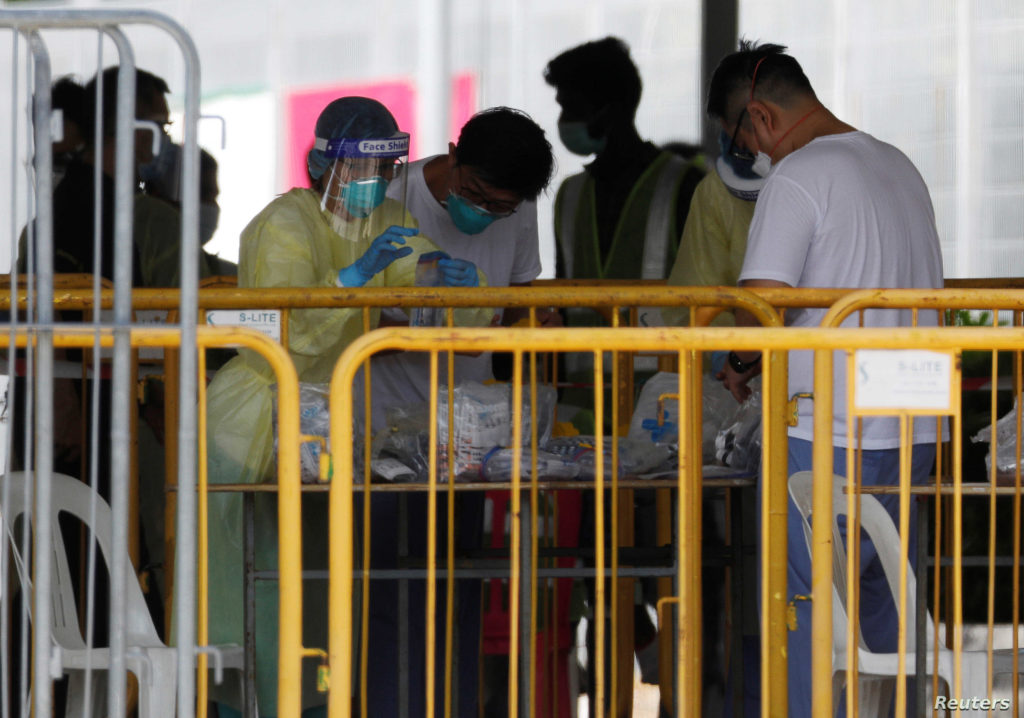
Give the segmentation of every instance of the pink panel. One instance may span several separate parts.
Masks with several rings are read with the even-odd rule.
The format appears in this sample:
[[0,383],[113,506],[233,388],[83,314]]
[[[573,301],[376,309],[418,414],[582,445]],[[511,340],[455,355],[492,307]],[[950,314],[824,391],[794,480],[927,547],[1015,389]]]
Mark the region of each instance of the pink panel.
[[476,110],[476,79],[474,74],[466,72],[456,75],[453,81],[451,98],[450,119],[450,141],[456,142],[460,129]]
[[[370,97],[383,103],[394,115],[401,129],[410,133],[410,159],[420,157],[416,134],[415,111],[416,94],[413,84],[407,81],[398,80],[352,85],[339,85],[309,90],[296,90],[287,94],[286,127],[286,168],[282,192],[292,187],[309,185],[306,164],[306,156],[311,146],[316,120],[323,108],[336,98],[351,95]],[[463,73],[454,77],[452,91],[451,122],[451,141],[455,140],[461,127],[475,110],[476,96],[476,79],[472,73]],[[430,153],[446,151],[446,148],[429,148]]]

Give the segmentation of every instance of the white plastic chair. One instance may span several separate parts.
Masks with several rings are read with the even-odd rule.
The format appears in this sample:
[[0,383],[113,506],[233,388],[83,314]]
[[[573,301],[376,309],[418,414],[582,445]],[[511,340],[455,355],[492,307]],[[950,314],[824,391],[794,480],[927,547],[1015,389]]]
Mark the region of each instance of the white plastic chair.
[[[110,663],[109,648],[88,648],[79,626],[75,599],[59,518],[61,514],[70,514],[90,528],[106,563],[98,557],[97,566],[109,565],[112,548],[112,515],[109,505],[86,484],[67,475],[53,474],[51,496],[52,556],[51,600],[52,636],[61,670],[69,676],[66,716],[86,715],[96,718],[106,715],[106,672]],[[163,643],[158,636],[139,584],[131,579],[126,587],[125,666],[139,679],[139,718],[175,718],[177,651]],[[0,506],[7,532],[11,530],[20,516],[30,514],[26,501],[26,473],[12,472],[5,488],[5,476],[0,475],[0,498],[9,490],[8,506]],[[221,668],[236,669],[240,693],[243,685],[243,649],[234,644],[215,647],[220,656],[220,665],[213,669],[219,683]],[[91,666],[91,706],[85,706],[86,666]],[[23,588],[31,585],[25,567],[16,555],[18,572]],[[89,520],[95,498],[95,524]],[[134,570],[129,564],[127,575],[134,576]],[[218,657],[212,654],[211,663],[216,666]]]
[[[839,530],[837,518],[847,512],[846,478],[833,476],[833,686],[834,708],[838,705],[847,670],[846,554]],[[895,604],[899,606],[900,537],[890,515],[874,496],[864,493],[860,497],[860,526],[874,544]],[[860,685],[860,709],[862,715],[883,715],[893,695],[898,668],[898,653],[875,653],[868,649],[861,634],[857,654]],[[963,651],[961,666],[962,698],[987,697],[987,651]],[[811,552],[812,471],[803,471],[790,476],[789,493],[802,517],[807,549]],[[905,665],[912,670],[916,660],[915,646],[916,580],[912,567],[907,566],[907,649]],[[945,628],[940,624],[937,673],[951,691],[954,684],[954,653],[942,646]],[[1013,650],[995,650],[993,654],[993,675],[1013,673]],[[926,631],[927,641],[926,671],[933,672],[935,647],[934,632]],[[960,710],[957,716],[987,715],[987,711]],[[926,610],[927,626],[933,625],[930,615]],[[1024,667],[1024,650],[1021,663]]]

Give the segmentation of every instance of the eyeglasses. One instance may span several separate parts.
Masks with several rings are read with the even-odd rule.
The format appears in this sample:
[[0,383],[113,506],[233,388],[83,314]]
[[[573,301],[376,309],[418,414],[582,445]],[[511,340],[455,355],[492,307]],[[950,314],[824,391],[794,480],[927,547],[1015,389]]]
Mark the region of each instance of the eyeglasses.
[[[756,158],[755,154],[747,150],[741,149],[736,147],[736,138],[738,131],[747,112],[746,106],[744,106],[737,119],[735,128],[732,134],[727,154],[742,161],[752,161]],[[759,59],[755,66],[752,74],[749,97],[750,102],[754,100],[754,89],[756,84],[758,71],[761,65],[769,56],[765,55]]]
[[475,177],[471,176],[472,184],[468,185],[463,179],[461,170],[463,166],[459,166],[459,194],[475,205],[487,211],[496,219],[507,218],[516,212],[520,203],[507,200],[500,200],[489,197],[482,189],[479,182]]
[[747,111],[745,106],[738,117],[734,131],[732,134],[727,152],[727,154],[742,161],[754,161],[755,155],[748,150],[742,149],[736,146],[736,138],[742,122]]

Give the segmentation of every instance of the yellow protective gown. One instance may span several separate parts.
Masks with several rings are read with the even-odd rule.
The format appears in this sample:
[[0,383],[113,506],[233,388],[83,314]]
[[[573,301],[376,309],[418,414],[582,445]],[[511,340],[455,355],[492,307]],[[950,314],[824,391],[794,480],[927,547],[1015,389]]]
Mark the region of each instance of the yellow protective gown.
[[[740,199],[731,194],[716,172],[709,172],[696,187],[674,265],[667,281],[668,286],[736,286],[743,264],[749,227],[756,203]],[[689,324],[689,307],[664,307],[661,312],[664,322],[668,325],[678,326]],[[711,324],[729,327],[735,323],[732,312],[722,312]]]
[[[417,226],[401,204],[389,199],[358,225],[359,237],[343,238],[331,226],[331,214],[320,209],[320,197],[312,190],[296,188],[274,200],[244,228],[240,238],[239,287],[335,287],[338,270],[353,263],[368,249],[373,239],[390,225]],[[251,350],[243,349],[215,375],[208,389],[208,423],[209,471],[210,483],[259,483],[274,482],[272,413],[274,377],[267,363]],[[243,643],[243,534],[241,494],[212,493],[210,499],[210,643]],[[326,383],[344,348],[362,333],[362,310],[358,308],[318,308],[291,312],[288,349],[301,382]],[[263,716],[277,715],[278,587],[275,581],[257,580],[255,588],[256,614],[256,682],[259,713]],[[303,568],[326,569],[327,549],[326,494],[308,495],[303,503]],[[268,494],[255,495],[256,570],[277,570],[277,530],[276,501]],[[326,648],[327,581],[305,581],[303,645]],[[392,263],[368,282],[367,286],[413,286],[418,254],[438,249],[428,238],[418,235],[405,239],[415,252]],[[326,703],[326,694],[317,693],[313,661],[303,669],[303,709]],[[460,325],[487,326],[494,309],[456,310],[456,320]],[[239,709],[236,688],[211,686],[211,696]],[[379,309],[370,312],[373,326],[378,322]],[[480,286],[487,285],[482,272]]]

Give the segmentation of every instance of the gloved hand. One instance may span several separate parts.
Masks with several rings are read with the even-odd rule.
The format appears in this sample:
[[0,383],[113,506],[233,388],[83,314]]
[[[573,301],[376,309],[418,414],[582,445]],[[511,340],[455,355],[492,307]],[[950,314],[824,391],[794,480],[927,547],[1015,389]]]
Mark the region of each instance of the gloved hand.
[[384,269],[394,261],[413,252],[412,247],[400,247],[396,246],[405,244],[405,237],[418,234],[418,229],[408,228],[392,225],[374,240],[364,254],[351,265],[339,270],[338,277],[339,284],[344,287],[360,287],[366,284],[371,278]]
[[470,261],[452,258],[445,258],[438,261],[438,267],[442,276],[442,286],[457,287],[478,287],[480,282],[476,266]]

